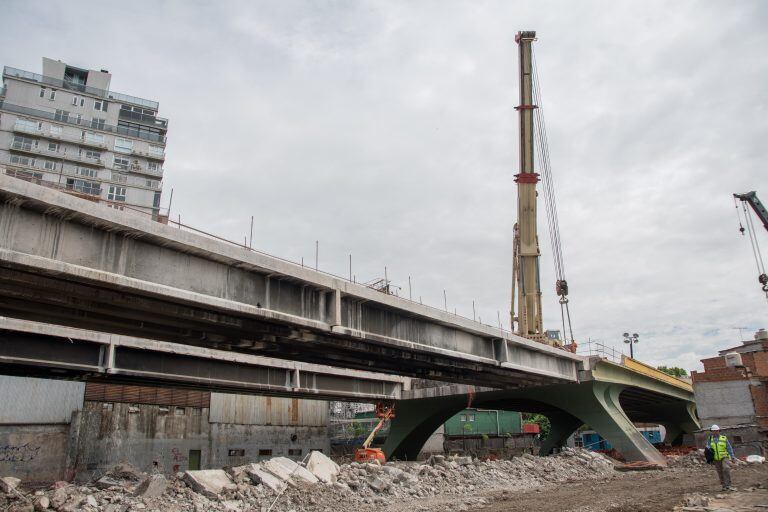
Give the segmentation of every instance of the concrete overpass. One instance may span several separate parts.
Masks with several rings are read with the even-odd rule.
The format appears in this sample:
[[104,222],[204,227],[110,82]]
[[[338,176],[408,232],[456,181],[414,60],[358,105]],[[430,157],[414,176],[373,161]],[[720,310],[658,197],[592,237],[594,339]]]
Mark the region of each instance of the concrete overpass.
[[229,243],[164,225],[130,212],[117,211],[95,203],[0,174],[0,315],[137,337],[341,367],[503,388],[575,382],[583,358],[482,324]]
[[[638,370],[589,359],[317,271],[208,236],[179,229],[0,174],[0,307],[4,371],[27,366],[55,368],[62,363],[36,355],[57,344],[48,338],[23,354],[32,335],[50,335],[62,342],[61,332],[25,332],[15,321],[37,322],[125,337],[116,346],[92,338],[70,348],[93,345],[83,353],[95,378],[139,378],[183,382],[193,385],[242,390],[227,384],[222,354],[228,353],[229,369],[246,360],[254,367],[280,367],[276,359],[312,365],[298,371],[347,378],[347,383],[312,388],[291,379],[296,367],[281,370],[282,387],[267,379],[245,383],[251,391],[303,396],[321,393],[337,397],[355,381],[377,381],[372,374],[343,374],[352,370],[436,380],[495,389],[477,393],[476,405],[549,414],[554,431],[545,448],[557,445],[582,422],[588,423],[629,457],[659,461],[659,455],[630,423],[653,418],[670,425],[669,432],[691,431],[693,394],[675,384]],[[399,401],[387,449],[392,455],[410,458],[433,423],[467,405],[466,391],[437,397]],[[392,395],[392,387],[366,389],[369,399]],[[163,363],[135,355],[151,346]],[[207,359],[220,373],[206,377],[201,361]],[[146,342],[140,348],[131,345],[137,338]],[[205,356],[215,350],[218,357]]]

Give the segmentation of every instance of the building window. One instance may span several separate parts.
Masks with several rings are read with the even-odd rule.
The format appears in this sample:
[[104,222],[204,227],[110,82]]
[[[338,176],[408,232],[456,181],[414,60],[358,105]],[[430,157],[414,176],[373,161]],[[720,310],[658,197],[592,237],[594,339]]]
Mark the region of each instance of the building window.
[[31,120],[24,119],[18,118],[15,122],[14,128],[21,131],[33,132],[38,131],[39,123]]
[[108,111],[108,104],[106,101],[102,100],[95,100],[94,103],[94,110],[106,112]]
[[12,148],[16,149],[20,149],[29,151],[38,146],[38,141],[34,139],[17,135],[14,138],[12,145]]
[[149,188],[157,188],[158,184],[158,182],[154,180],[146,180],[146,186]]
[[109,402],[104,402],[106,403],[102,403],[102,410],[105,411],[112,411],[113,409],[113,403]]
[[84,131],[82,134],[82,138],[85,142],[93,144],[104,144],[105,139],[104,135],[91,132]]
[[77,106],[78,104],[78,99],[80,99],[76,96],[73,96],[72,103],[73,106]]
[[288,455],[291,456],[301,456],[302,454],[302,449],[288,449]]
[[33,167],[35,166],[35,159],[33,158],[25,157],[17,155],[10,155],[10,163],[15,164],[28,166]]
[[93,118],[91,121],[91,128],[96,129],[105,130],[106,120],[101,118]]
[[53,88],[50,92],[49,96],[49,100],[55,100],[56,94],[56,90],[54,89]]
[[129,168],[129,159],[125,158],[118,157],[114,157],[113,166],[114,169],[122,170],[126,170],[126,172]]
[[245,450],[243,449],[229,449],[228,452],[228,456],[231,457],[244,457],[245,455]]
[[[86,150],[84,155],[86,159],[100,160],[101,158],[101,153],[97,151],[90,150]],[[82,150],[81,153],[82,155]]]
[[272,449],[259,449],[258,454],[261,457],[272,456]]
[[40,89],[39,96],[40,98],[44,98],[46,93],[46,89],[45,87],[41,87]]
[[48,145],[48,151],[53,152],[58,152],[59,148],[59,144],[54,142],[49,142]]
[[120,173],[112,172],[111,176],[112,180],[113,181],[119,183],[127,183],[127,175]]
[[158,171],[158,164],[155,162],[148,162],[148,170],[151,171]]
[[467,415],[463,414],[461,415],[460,416],[460,422],[466,422],[467,420]]
[[114,149],[116,152],[127,153],[131,153],[133,150],[133,141],[128,139],[116,138],[114,144]]
[[44,162],[44,168],[47,170],[55,170],[55,162],[47,160],[45,161]]
[[78,167],[77,169],[77,173],[82,176],[93,178],[97,178],[97,170],[90,168],[82,167]]
[[[118,186],[110,186],[108,193],[108,200],[115,201],[124,202],[126,199],[126,188]],[[184,408],[176,408],[176,415],[185,415]],[[181,413],[178,411],[181,410]]]
[[201,416],[202,414],[202,408],[200,407],[192,407],[191,410],[191,415],[194,416]]
[[475,414],[470,414],[468,415],[467,416],[467,421],[470,422],[474,422],[475,420]]
[[[175,416],[183,416],[187,413],[184,407],[176,407],[174,412]],[[119,187],[117,188],[122,188],[123,192],[123,198],[122,200],[124,201],[125,188]],[[116,188],[114,187],[110,187],[110,194],[112,194],[111,189]],[[112,199],[111,196],[110,199]]]
[[55,113],[54,120],[59,121],[65,122],[69,122],[69,111],[61,110],[57,109]]
[[56,136],[61,136],[62,132],[62,127],[55,125],[51,125],[49,129],[51,135]]
[[98,196],[101,192],[100,186],[98,182],[94,182],[72,178],[68,178],[66,184],[66,189],[74,190],[85,194]]
[[164,151],[163,147],[154,145],[150,145],[149,148],[149,154],[155,156],[162,156],[164,155]]

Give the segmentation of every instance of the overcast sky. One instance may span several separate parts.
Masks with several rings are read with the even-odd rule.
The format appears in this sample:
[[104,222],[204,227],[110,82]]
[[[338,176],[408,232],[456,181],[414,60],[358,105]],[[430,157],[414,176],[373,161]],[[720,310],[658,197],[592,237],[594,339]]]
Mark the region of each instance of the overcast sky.
[[[42,55],[82,67],[111,70],[113,90],[160,101],[160,115],[170,119],[164,182],[164,207],[174,189],[172,215],[193,226],[241,241],[249,231],[250,215],[255,216],[254,246],[273,254],[314,264],[315,239],[320,241],[320,269],[347,276],[349,253],[358,282],[383,276],[385,265],[391,279],[408,293],[408,275],[412,276],[414,297],[441,307],[445,288],[449,309],[472,318],[472,299],[483,322],[496,324],[498,310],[507,327],[511,277],[512,228],[517,213],[514,174],[518,172],[516,103],[518,94],[516,31],[537,30],[535,48],[548,127],[576,339],[598,340],[621,349],[621,332],[639,332],[638,357],[651,363],[697,368],[701,359],[740,342],[737,327],[747,327],[745,337],[767,324],[768,303],[759,288],[748,240],[740,236],[731,193],[755,190],[768,198],[768,1],[575,2],[448,1],[94,2],[4,1],[0,63],[40,73]],[[545,327],[559,329],[560,319],[543,208],[540,220]],[[760,240],[768,254],[768,237],[761,227]]]

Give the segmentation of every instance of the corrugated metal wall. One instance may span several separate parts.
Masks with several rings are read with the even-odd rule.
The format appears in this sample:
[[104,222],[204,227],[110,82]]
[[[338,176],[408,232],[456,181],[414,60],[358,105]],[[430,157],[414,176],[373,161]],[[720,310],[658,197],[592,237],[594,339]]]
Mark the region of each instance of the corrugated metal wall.
[[259,425],[318,426],[328,426],[328,403],[324,401],[306,400],[287,398],[211,393],[209,419],[211,423],[228,423],[250,425]]
[[87,382],[85,392],[85,400],[91,401],[162,405],[182,407],[186,406],[193,407],[208,408],[210,401],[210,392],[185,389],[128,385],[105,383]]
[[70,423],[72,412],[82,409],[83,404],[85,384],[81,382],[75,382],[24,377],[0,376],[0,424],[43,424]]

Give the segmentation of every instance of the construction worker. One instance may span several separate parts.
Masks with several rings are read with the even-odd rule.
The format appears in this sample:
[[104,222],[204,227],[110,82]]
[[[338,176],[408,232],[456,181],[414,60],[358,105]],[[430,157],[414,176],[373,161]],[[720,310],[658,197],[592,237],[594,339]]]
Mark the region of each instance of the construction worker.
[[724,491],[732,491],[736,490],[731,484],[730,466],[735,457],[732,447],[726,436],[721,434],[719,426],[715,424],[710,427],[711,432],[707,444],[712,452],[714,464],[721,484]]

